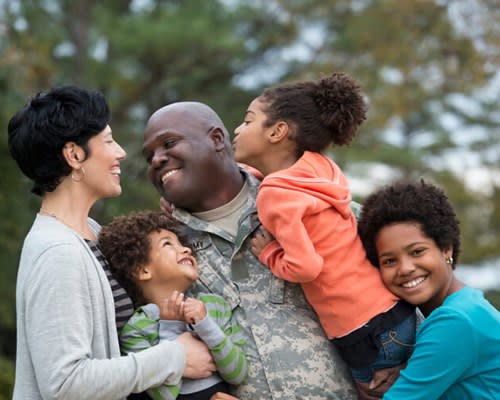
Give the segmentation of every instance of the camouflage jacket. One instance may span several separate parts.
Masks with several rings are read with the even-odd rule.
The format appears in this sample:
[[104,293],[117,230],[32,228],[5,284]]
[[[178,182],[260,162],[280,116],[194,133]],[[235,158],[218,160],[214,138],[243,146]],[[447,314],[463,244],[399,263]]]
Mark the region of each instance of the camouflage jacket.
[[316,400],[335,399],[348,400],[358,398],[347,368],[327,339],[313,311],[305,300],[300,285],[285,282],[275,277],[250,251],[250,237],[259,225],[255,201],[259,181],[242,170],[249,184],[251,193],[239,222],[239,230],[236,237],[205,221],[199,219],[181,209],[175,209],[172,216],[187,226],[187,234],[200,266],[200,277],[195,286],[194,291],[212,292],[222,296],[231,305],[233,317],[240,326],[247,340],[246,351],[250,369],[246,382],[234,388],[234,395],[243,400],[277,400],[300,399]]

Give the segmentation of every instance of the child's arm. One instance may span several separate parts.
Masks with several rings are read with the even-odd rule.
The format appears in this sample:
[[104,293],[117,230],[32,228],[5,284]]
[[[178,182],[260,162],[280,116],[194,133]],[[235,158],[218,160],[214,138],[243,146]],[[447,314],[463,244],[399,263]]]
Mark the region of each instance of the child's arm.
[[[139,352],[155,345],[159,343],[158,321],[149,318],[140,307],[122,329],[120,335],[120,343],[122,352],[126,354],[130,352]],[[177,385],[162,385],[158,387],[148,389],[147,392],[154,400],[175,400],[179,394],[181,382]]]
[[[304,218],[316,208],[314,199],[292,191],[261,187],[257,200],[259,218],[265,228],[276,240],[269,243],[264,247],[258,256],[260,261],[269,267],[274,275],[282,279],[292,282],[300,283],[312,281],[322,272],[324,261],[317,251],[309,233],[304,224]],[[331,243],[335,243],[334,238]]]
[[235,323],[231,321],[231,311],[230,307],[222,297],[211,294],[199,294],[198,300],[191,298],[186,298],[184,308],[185,312],[186,322],[190,323],[194,330],[198,335],[207,345],[212,355],[219,373],[222,378],[228,383],[237,385],[243,382],[247,376],[248,372],[248,364],[242,348],[245,343],[245,339],[241,333],[239,327]]

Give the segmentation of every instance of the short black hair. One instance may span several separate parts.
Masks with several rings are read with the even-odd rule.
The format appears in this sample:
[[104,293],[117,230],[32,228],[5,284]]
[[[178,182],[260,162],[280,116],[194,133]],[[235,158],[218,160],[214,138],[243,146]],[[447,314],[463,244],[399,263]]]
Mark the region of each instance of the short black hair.
[[358,225],[358,230],[369,260],[374,266],[379,267],[378,257],[375,242],[378,234],[383,227],[393,224],[404,222],[413,222],[419,224],[424,234],[435,242],[439,249],[444,251],[452,247],[453,269],[457,262],[461,249],[459,222],[448,198],[442,189],[423,180],[416,182],[404,180],[384,187],[372,194],[364,201]]
[[181,243],[185,244],[182,226],[177,222],[169,218],[161,212],[147,211],[141,211],[115,217],[110,223],[102,228],[98,236],[98,246],[109,264],[113,275],[127,292],[132,299],[135,307],[145,304],[145,299],[133,276],[141,267],[150,261],[151,243],[149,235],[154,232],[158,232],[163,229],[175,233]]
[[8,141],[9,151],[23,173],[34,182],[32,192],[40,196],[55,189],[63,178],[71,173],[71,168],[63,157],[62,150],[66,143],[72,141],[82,147],[88,157],[88,140],[104,130],[110,119],[110,112],[105,97],[100,92],[87,90],[74,86],[64,86],[53,88],[47,92],[40,92],[27,102],[10,120],[8,124]]

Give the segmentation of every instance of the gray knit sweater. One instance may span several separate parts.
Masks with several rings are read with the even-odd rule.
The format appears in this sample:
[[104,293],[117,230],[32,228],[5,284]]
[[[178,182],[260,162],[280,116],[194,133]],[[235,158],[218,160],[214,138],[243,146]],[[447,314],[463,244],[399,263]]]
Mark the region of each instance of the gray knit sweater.
[[[176,342],[165,342],[139,353],[132,353],[127,356],[120,356],[112,292],[107,278],[100,264],[82,238],[73,231],[52,217],[38,215],[24,242],[17,279],[16,297],[17,317],[17,350],[14,400],[55,399],[122,399],[132,392],[140,392],[150,387],[162,384],[178,384],[184,370],[185,358],[182,346]],[[89,222],[97,233],[99,225],[89,218]]]

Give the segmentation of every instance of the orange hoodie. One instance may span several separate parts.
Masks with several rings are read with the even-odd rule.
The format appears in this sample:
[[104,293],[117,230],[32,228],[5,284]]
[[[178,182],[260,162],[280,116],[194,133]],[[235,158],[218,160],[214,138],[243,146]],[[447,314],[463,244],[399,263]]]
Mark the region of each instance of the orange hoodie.
[[301,283],[305,296],[316,312],[329,339],[343,336],[362,326],[375,316],[390,309],[399,300],[383,286],[379,272],[368,260],[357,231],[357,221],[350,207],[351,195],[346,178],[338,166],[330,159],[318,153],[307,152],[291,167],[266,176],[260,186],[257,201],[259,218],[264,226],[276,239],[265,247],[258,258],[269,267],[274,275],[287,281]]

